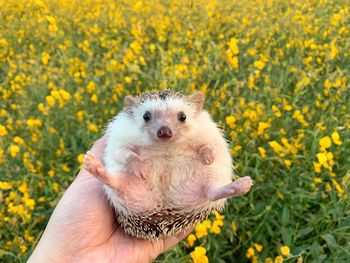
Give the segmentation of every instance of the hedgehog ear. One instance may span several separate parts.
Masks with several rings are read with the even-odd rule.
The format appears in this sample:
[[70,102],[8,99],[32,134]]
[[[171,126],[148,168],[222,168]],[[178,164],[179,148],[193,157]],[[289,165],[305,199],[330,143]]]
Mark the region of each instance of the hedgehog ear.
[[195,91],[192,95],[189,96],[189,102],[195,106],[197,112],[200,112],[203,108],[205,97],[203,93],[204,92],[199,91]]
[[136,98],[130,95],[127,95],[124,100],[126,106],[134,106],[138,103],[137,102]]

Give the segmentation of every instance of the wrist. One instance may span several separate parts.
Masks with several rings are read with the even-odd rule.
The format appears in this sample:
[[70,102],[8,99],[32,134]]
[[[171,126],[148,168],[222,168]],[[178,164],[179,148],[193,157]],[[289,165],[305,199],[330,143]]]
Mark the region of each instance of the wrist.
[[69,260],[65,254],[59,252],[59,246],[53,244],[49,239],[44,233],[33,252],[29,258],[27,262],[28,263],[44,263],[51,262],[49,263],[62,262],[69,262]]

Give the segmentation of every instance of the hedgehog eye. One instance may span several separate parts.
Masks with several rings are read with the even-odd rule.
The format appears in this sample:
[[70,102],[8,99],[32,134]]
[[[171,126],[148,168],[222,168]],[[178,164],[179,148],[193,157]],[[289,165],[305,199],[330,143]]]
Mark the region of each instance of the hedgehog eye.
[[179,112],[177,116],[178,120],[182,122],[184,122],[186,120],[186,116],[184,112]]
[[147,122],[151,120],[151,113],[148,111],[146,111],[143,116],[143,119]]

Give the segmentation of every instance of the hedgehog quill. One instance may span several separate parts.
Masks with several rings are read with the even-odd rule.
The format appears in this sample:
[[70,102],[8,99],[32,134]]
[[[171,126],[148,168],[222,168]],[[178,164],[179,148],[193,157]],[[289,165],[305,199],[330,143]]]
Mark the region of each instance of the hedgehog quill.
[[85,168],[96,177],[103,182],[105,192],[116,213],[117,220],[123,228],[125,232],[135,237],[147,239],[156,239],[178,234],[189,229],[215,211],[222,210],[227,199],[248,193],[252,185],[252,180],[248,176],[240,178],[232,182],[232,160],[227,143],[224,138],[222,131],[217,127],[207,111],[203,109],[204,101],[204,94],[200,91],[188,96],[174,91],[166,90],[158,92],[147,92],[137,96],[125,96],[125,102],[126,108],[116,116],[108,126],[106,134],[107,138],[103,164],[90,152],[86,153],[83,164]]

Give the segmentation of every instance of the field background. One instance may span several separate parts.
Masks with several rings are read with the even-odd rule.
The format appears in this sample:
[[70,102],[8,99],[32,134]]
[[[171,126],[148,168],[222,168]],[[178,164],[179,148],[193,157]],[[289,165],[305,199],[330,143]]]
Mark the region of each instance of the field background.
[[198,226],[190,237],[168,253],[157,258],[159,262],[280,262],[350,262],[350,207],[348,198],[350,179],[350,1],[225,0],[221,1],[113,1],[109,0],[83,1],[0,0],[0,262],[20,262],[26,260],[35,246],[59,198],[78,172],[83,154],[102,133],[105,125],[123,106],[123,96],[153,89],[175,89],[188,94],[195,90],[202,90],[207,98],[205,106],[230,138],[238,176],[251,176],[256,183],[247,196],[230,200],[224,214],[213,216]]

